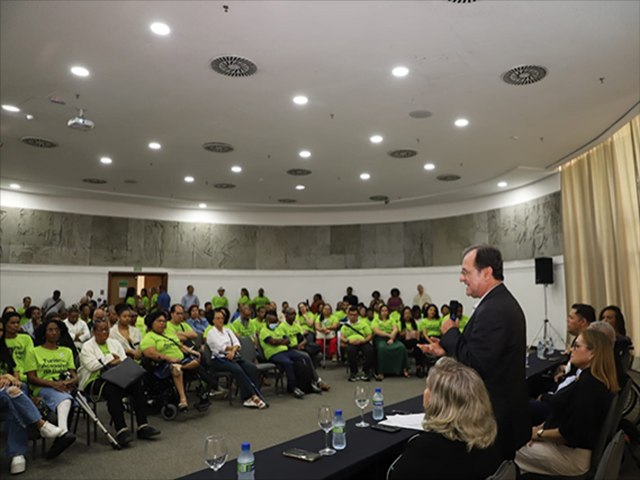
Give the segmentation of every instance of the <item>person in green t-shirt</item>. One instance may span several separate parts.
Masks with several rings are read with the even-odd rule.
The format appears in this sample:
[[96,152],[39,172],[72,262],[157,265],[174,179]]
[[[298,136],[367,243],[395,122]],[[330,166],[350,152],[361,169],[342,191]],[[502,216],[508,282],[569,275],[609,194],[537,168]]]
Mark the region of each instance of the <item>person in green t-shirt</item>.
[[251,316],[251,309],[247,305],[243,305],[240,309],[240,317],[239,317],[227,326],[239,337],[250,337],[256,333],[256,327],[254,323],[252,323]]
[[264,307],[257,309],[255,318],[251,319],[251,324],[253,329],[256,334],[259,334],[260,332],[266,324],[266,319],[265,321],[267,309]]
[[340,321],[332,314],[332,308],[329,304],[325,304],[322,308],[321,312],[316,322],[316,341],[323,349],[325,356],[329,356],[333,362],[337,362],[337,331],[340,327]]
[[242,305],[246,305],[251,306],[251,301],[249,292],[247,288],[241,288],[240,295],[240,296],[237,302],[237,308],[239,309]]
[[440,337],[441,333],[440,328],[442,321],[439,315],[438,307],[434,304],[427,304],[423,310],[423,318],[420,324],[420,328],[423,340],[428,341],[430,337]]
[[252,299],[251,302],[254,306],[256,309],[261,307],[265,307],[266,305],[270,303],[270,302],[269,298],[264,295],[264,290],[263,288],[259,288],[258,292],[258,296]]
[[137,305],[137,296],[135,287],[128,287],[126,294],[125,303],[131,307],[133,309],[135,309]]
[[185,316],[184,307],[180,304],[173,304],[170,308],[170,320],[165,327],[168,334],[175,334],[181,342],[189,346],[193,346],[197,336],[197,334],[185,320]]
[[4,327],[4,340],[7,347],[11,352],[13,360],[15,364],[13,375],[20,379],[22,382],[26,382],[27,379],[24,367],[27,352],[34,347],[32,339],[28,334],[20,332],[20,316],[16,311],[5,313],[2,318],[2,322]]
[[[370,381],[374,373],[374,349],[372,343],[373,333],[367,322],[358,318],[358,309],[354,306],[350,306],[347,311],[347,315],[348,321],[342,327],[340,332],[342,345],[346,346],[348,360],[350,371],[349,381],[352,382],[359,380]],[[358,376],[358,368],[357,361],[359,352],[363,353],[364,359],[363,373]]]
[[159,294],[158,293],[155,287],[152,287],[150,291],[151,295],[150,300],[150,312],[156,311],[158,309],[158,305],[157,303]]
[[41,397],[49,409],[57,412],[58,425],[63,431],[68,432],[68,419],[73,399],[72,394],[78,383],[72,349],[57,345],[64,327],[63,321],[50,319],[43,322],[43,328],[36,340],[40,345],[27,351],[24,367],[29,383],[33,388],[34,395]]
[[220,308],[223,307],[228,309],[229,305],[229,303],[227,297],[223,294],[225,294],[225,290],[223,287],[219,287],[217,291],[218,295],[213,297],[212,298],[211,302],[214,309]]
[[23,305],[17,309],[17,312],[20,316],[20,326],[21,326],[28,322],[29,320],[26,316],[26,311],[30,308],[32,301],[31,297],[27,296],[25,296],[22,301],[23,301]]
[[402,375],[409,378],[408,365],[408,355],[405,347],[399,339],[399,330],[398,322],[390,318],[390,312],[388,306],[384,305],[380,309],[379,319],[373,321],[374,342],[377,352],[377,363],[378,373],[382,376],[386,374]]
[[310,334],[314,334],[315,330],[315,316],[309,309],[308,305],[301,301],[298,305],[298,314],[296,318],[297,323],[300,325],[305,335],[308,338],[309,342],[314,341],[314,335],[308,335]]
[[150,312],[150,302],[151,302],[147,292],[146,288],[142,288],[140,294],[140,300],[142,303],[146,312]]

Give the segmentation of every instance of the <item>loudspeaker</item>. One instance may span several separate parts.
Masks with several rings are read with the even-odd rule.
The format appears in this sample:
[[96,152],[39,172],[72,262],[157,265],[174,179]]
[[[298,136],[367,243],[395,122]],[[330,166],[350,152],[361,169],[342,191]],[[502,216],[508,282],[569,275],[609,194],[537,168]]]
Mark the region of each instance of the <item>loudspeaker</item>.
[[539,257],[535,259],[535,284],[554,284],[553,271],[553,265],[552,258],[548,257]]

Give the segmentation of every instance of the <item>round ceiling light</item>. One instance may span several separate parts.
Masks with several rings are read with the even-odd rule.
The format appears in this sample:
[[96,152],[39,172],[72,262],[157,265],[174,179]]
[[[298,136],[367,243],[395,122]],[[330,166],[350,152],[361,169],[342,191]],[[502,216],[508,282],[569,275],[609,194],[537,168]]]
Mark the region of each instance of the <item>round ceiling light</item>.
[[399,78],[407,76],[409,72],[409,68],[402,66],[397,66],[392,69],[392,75]]
[[13,189],[17,189],[16,190],[21,188],[21,185],[20,185],[16,183],[11,183],[9,186],[9,188]]
[[465,127],[469,125],[469,120],[465,118],[459,118],[455,120],[454,125],[457,127],[461,128]]
[[161,149],[161,144],[157,142],[150,142],[148,145],[149,148],[154,150],[158,150]]
[[150,30],[155,34],[160,36],[164,36],[169,35],[171,31],[170,27],[166,24],[161,22],[155,22],[150,25]]
[[241,173],[242,171],[242,167],[238,166],[232,166],[231,169],[232,172],[237,173]]
[[303,150],[299,152],[299,156],[302,158],[308,158],[311,156],[311,152],[307,150]]
[[185,176],[184,179],[185,182],[188,183],[193,183],[195,180],[196,179],[192,176]]
[[207,204],[205,203],[199,203],[198,206],[199,208],[203,209],[207,207]]
[[13,105],[3,104],[2,107],[2,109],[9,112],[14,113],[20,112],[20,108],[17,107]]
[[101,157],[100,160],[101,163],[107,165],[112,164],[112,159],[109,157],[104,156],[106,157]]
[[34,118],[35,117],[31,114],[26,114],[25,117],[27,120],[33,120]]
[[383,137],[380,135],[379,135],[375,134],[377,135],[372,135],[369,139],[371,143],[377,144],[382,142],[383,141]]
[[305,185],[299,184],[300,185],[296,185],[295,189],[301,191],[306,189]]
[[298,95],[293,97],[293,102],[298,105],[306,105],[308,102],[308,97],[307,97],[303,95]]
[[428,171],[434,170],[435,169],[435,165],[432,163],[428,163],[424,165],[424,169]]
[[365,172],[360,174],[360,179],[363,180],[369,180],[370,178],[370,174]]
[[70,70],[72,74],[73,74],[80,77],[87,77],[91,74],[90,73],[88,69],[82,66],[72,66]]
[[504,188],[508,186],[508,183],[505,181],[501,181],[497,183],[497,186],[501,188]]

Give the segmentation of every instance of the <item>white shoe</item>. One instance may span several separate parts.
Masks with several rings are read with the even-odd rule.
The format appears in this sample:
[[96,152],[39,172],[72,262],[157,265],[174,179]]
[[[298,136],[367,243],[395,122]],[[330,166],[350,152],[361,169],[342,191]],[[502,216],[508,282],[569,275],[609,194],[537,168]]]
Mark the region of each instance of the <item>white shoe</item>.
[[39,430],[40,435],[44,438],[55,438],[63,435],[64,433],[62,429],[55,425],[47,421]]
[[26,460],[23,455],[19,455],[13,457],[11,461],[10,470],[10,474],[18,474],[22,473],[26,471]]

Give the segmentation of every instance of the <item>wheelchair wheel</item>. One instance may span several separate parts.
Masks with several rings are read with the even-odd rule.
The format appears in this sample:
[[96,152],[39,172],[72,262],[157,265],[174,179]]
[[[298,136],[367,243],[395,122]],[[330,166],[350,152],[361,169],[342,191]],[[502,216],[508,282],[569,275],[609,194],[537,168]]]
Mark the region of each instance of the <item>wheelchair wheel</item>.
[[169,421],[173,420],[177,417],[178,411],[177,407],[175,405],[171,404],[165,404],[161,409],[160,413],[163,419]]

